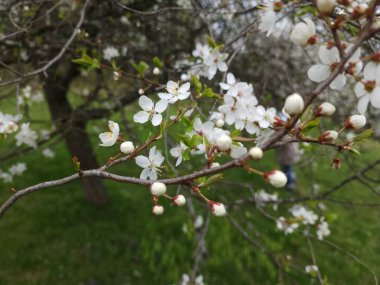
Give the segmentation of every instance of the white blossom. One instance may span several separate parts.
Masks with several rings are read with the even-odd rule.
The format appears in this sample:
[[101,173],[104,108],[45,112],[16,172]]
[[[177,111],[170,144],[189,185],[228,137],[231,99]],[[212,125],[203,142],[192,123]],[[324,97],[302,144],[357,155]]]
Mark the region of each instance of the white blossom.
[[277,230],[278,229],[284,231],[285,235],[293,233],[299,226],[299,224],[295,222],[291,222],[287,221],[284,217],[279,217],[276,221]]
[[314,225],[318,219],[318,217],[313,211],[309,210],[308,210],[304,207],[300,205],[294,205],[293,207],[289,209],[289,210],[294,217],[303,220],[299,222],[301,222],[304,224]]
[[31,147],[36,148],[37,146],[37,142],[35,141],[39,138],[38,137],[37,133],[33,130],[30,129],[30,123],[23,123],[19,131],[16,135],[15,137],[16,139],[16,145],[19,146],[23,144],[25,144]]
[[313,274],[318,272],[319,270],[317,266],[315,265],[307,265],[305,268],[305,272],[309,274]]
[[141,155],[136,157],[136,164],[141,167],[143,168],[143,170],[140,176],[141,179],[144,179],[157,180],[158,174],[160,171],[161,164],[163,163],[164,159],[164,158],[160,151],[156,150],[156,146],[155,146],[150,149],[149,153],[149,157],[143,156]]
[[187,99],[190,95],[189,88],[190,90],[190,84],[191,83],[187,82],[181,85],[173,81],[168,81],[166,87],[167,93],[157,93],[160,98],[168,101],[168,103],[172,104],[178,101],[179,100],[183,100]]
[[23,174],[27,169],[26,164],[24,163],[18,163],[11,166],[8,171],[10,175],[14,176],[18,176]]
[[247,153],[247,148],[242,145],[240,142],[238,145],[232,144],[230,148],[231,149],[230,153],[231,157],[235,159],[240,157]]
[[[336,68],[340,60],[339,49],[335,46],[330,47],[326,45],[322,45],[319,49],[319,57],[322,63],[311,66],[308,71],[308,75],[309,79],[315,82],[321,82],[326,80]],[[358,48],[351,57],[346,65],[346,66],[351,68],[351,74],[357,74],[362,68],[362,63],[360,60],[360,56],[361,52]],[[334,90],[341,90],[345,85],[347,80],[344,73],[339,73],[337,77],[329,84],[330,88]],[[348,45],[347,48],[348,49],[352,48],[352,45]]]
[[18,131],[19,128],[17,124],[18,119],[17,116],[13,116],[8,114],[3,114],[1,111],[0,113],[0,134],[10,134]]
[[317,236],[319,240],[321,240],[325,237],[329,235],[330,235],[331,231],[330,231],[328,223],[324,220],[324,217],[321,217],[320,222],[317,226]]
[[316,30],[314,22],[309,19],[305,18],[303,22],[296,24],[293,30],[290,35],[290,40],[295,43],[302,46],[305,46],[309,44],[314,44],[316,39]]
[[190,276],[188,274],[184,274],[183,273],[182,278],[180,285],[204,285],[203,276],[201,275],[197,276],[195,280],[194,279],[194,283],[192,282],[190,282]]
[[102,143],[101,142],[100,146],[110,147],[108,146],[113,146],[116,142],[119,136],[120,129],[118,124],[112,121],[108,121],[108,126],[110,131],[99,134],[99,139],[100,139]]
[[113,58],[118,57],[120,55],[118,49],[115,49],[117,48],[110,46],[112,47],[107,47],[104,49],[103,50],[103,58],[108,61],[109,61]]
[[183,154],[186,149],[188,149],[188,148],[181,140],[180,144],[170,149],[170,153],[173,157],[177,158],[175,167],[176,166],[179,166],[181,163],[183,159]]
[[151,120],[153,126],[157,126],[161,124],[162,120],[162,116],[161,113],[165,111],[168,105],[168,104],[167,100],[161,100],[154,104],[152,100],[146,96],[141,96],[139,99],[139,104],[143,111],[140,111],[134,115],[133,120],[134,122],[141,123],[145,123],[150,120]]
[[204,62],[207,68],[208,79],[211,80],[215,75],[217,71],[218,70],[222,72],[223,72],[227,71],[228,67],[225,61],[228,57],[228,54],[219,52],[218,48],[214,48],[209,55],[205,57]]
[[355,86],[355,94],[359,99],[357,107],[360,114],[364,114],[368,108],[368,104],[371,103],[372,106],[376,108],[380,108],[380,65],[373,62],[369,62],[365,67],[363,72],[364,76],[363,81],[359,81]]
[[55,152],[50,149],[51,148],[47,148],[43,150],[42,153],[45,157],[50,158],[54,158],[55,156]]

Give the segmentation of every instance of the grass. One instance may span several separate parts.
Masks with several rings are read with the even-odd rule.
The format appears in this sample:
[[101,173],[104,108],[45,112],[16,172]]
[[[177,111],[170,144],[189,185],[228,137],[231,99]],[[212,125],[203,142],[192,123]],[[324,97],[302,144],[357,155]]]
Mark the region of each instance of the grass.
[[[85,202],[83,193],[78,182],[55,188],[46,189],[23,198],[13,206],[0,222],[0,284],[25,285],[63,284],[177,284],[183,273],[191,272],[194,260],[195,232],[191,215],[183,208],[172,207],[165,201],[165,215],[158,217],[151,216],[151,198],[146,188],[138,186],[105,181],[110,201],[105,207],[95,207]],[[312,239],[318,266],[329,284],[340,285],[375,284],[372,274],[363,264],[352,258],[351,252],[378,275],[380,271],[378,234],[380,230],[379,213],[378,207],[362,207],[323,201],[327,208],[326,213],[330,218],[336,217],[331,223],[332,235],[327,239],[340,248]],[[224,218],[210,217],[209,231],[206,240],[208,254],[201,266],[201,271],[207,284],[279,284],[278,271],[268,257],[251,244]],[[274,221],[267,218],[252,204],[245,204],[238,208],[230,208],[229,212],[241,225],[254,240],[260,241],[285,267],[285,284],[318,284],[317,280],[304,274],[304,266],[312,263],[308,245],[301,231],[288,236],[276,230]],[[362,156],[345,158],[339,171],[332,170],[330,166],[333,153],[326,148],[305,149],[304,162],[296,167],[298,178],[298,194],[291,194],[283,190],[278,190],[280,197],[290,197],[294,195],[310,195],[313,186],[321,191],[327,190],[362,167],[379,158],[380,145],[372,140],[362,145]],[[73,172],[70,156],[61,142],[54,146],[56,158],[48,159],[35,152],[14,160],[26,161],[29,170],[11,185],[0,184],[0,201],[4,201],[11,193],[11,186],[17,189],[43,181],[60,178]],[[204,192],[208,197],[228,203],[251,195],[248,189],[240,184],[221,183]],[[380,203],[379,197],[356,181],[341,188],[333,197],[337,199]],[[240,170],[230,170],[224,174],[226,179],[250,184],[255,191],[265,188],[269,193],[274,191],[258,177]],[[137,177],[141,171],[132,161],[115,168],[115,172]],[[94,139],[94,145],[101,161],[116,153],[112,150],[97,147],[96,135],[91,125],[88,129]],[[257,164],[258,169],[267,170],[275,167],[275,155],[273,151],[266,154],[265,159]],[[42,104],[33,109],[33,120],[46,120],[47,109]],[[290,216],[287,210],[290,205],[285,205],[274,211],[269,207],[265,210],[273,216]],[[194,205],[198,214],[207,217],[208,209],[194,199]],[[140,126],[136,131],[142,139],[147,130]],[[0,142],[0,148],[7,149],[11,147],[6,140]],[[308,206],[318,211],[318,202],[308,202]],[[170,193],[175,193],[176,188],[170,187]]]
[[[164,216],[154,218],[151,214],[151,200],[146,188],[106,181],[110,203],[104,207],[95,207],[86,203],[78,181],[58,188],[47,189],[21,199],[5,216],[0,222],[0,243],[2,247],[0,258],[0,284],[176,284],[183,274],[191,271],[195,246],[193,228],[190,215],[182,208],[167,207]],[[267,257],[245,240],[226,220],[212,217],[207,238],[208,256],[200,268],[208,284],[277,284],[277,271]],[[337,219],[331,224],[332,234],[330,240],[358,256],[376,272],[380,272],[378,233],[380,229],[378,218],[378,208],[345,206],[327,202],[328,213],[336,215]],[[253,204],[249,204],[230,212],[232,217],[239,220],[248,233],[274,251],[277,257],[286,260],[287,255],[292,257],[285,284],[317,284],[315,280],[300,272],[312,260],[302,233],[286,236],[275,230],[274,222],[263,217]],[[365,267],[351,258],[343,251],[313,240],[317,261],[323,275],[327,277],[331,284],[374,284],[372,275]],[[69,155],[62,145],[57,145],[57,157],[51,160],[42,157],[38,154],[30,154],[22,159],[28,164],[29,170],[21,179],[17,179],[13,186],[19,188],[49,179],[55,179],[71,173],[72,169]],[[353,171],[345,163],[340,171],[332,171],[329,165],[329,155],[310,152],[305,157],[318,157],[318,162],[312,171],[310,164],[298,167],[299,191],[306,195],[310,190],[310,180],[320,184],[321,191],[334,185]],[[360,184],[352,183],[337,192],[334,198],[379,202],[376,196]],[[208,191],[207,195],[216,199],[221,196],[228,201],[250,196],[248,190],[232,184],[219,184]],[[239,170],[233,170],[226,173],[228,179],[250,183],[255,190],[268,187],[260,180]],[[374,159],[373,150],[379,150],[379,144],[367,143],[359,164],[364,165]],[[265,169],[273,166],[273,152],[257,167]],[[140,170],[129,166],[121,166],[117,171],[138,175]],[[10,194],[9,185],[1,185],[0,200],[5,200]],[[196,202],[196,209],[206,217],[208,210]],[[275,215],[287,215],[286,208],[280,208],[279,213],[267,210]],[[292,195],[279,190],[281,196]],[[188,232],[182,231],[186,223]],[[256,230],[261,236],[255,236]]]

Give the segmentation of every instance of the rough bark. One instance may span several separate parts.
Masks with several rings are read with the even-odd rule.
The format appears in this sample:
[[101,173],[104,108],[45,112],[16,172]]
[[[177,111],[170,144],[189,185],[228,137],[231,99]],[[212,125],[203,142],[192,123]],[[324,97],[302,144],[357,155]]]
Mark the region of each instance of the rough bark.
[[[44,87],[45,95],[50,111],[53,122],[63,136],[71,156],[76,156],[80,162],[81,168],[83,170],[94,169],[99,167],[98,162],[95,155],[89,138],[86,132],[86,118],[80,117],[80,114],[73,115],[74,111],[71,106],[68,100],[67,95],[71,81],[75,76],[71,74],[74,71],[68,71],[63,78],[57,74],[59,72],[49,73],[49,77],[44,79]],[[82,178],[81,181],[85,194],[86,199],[91,203],[98,205],[104,205],[107,201],[107,196],[104,185],[99,177],[89,177],[87,178]]]

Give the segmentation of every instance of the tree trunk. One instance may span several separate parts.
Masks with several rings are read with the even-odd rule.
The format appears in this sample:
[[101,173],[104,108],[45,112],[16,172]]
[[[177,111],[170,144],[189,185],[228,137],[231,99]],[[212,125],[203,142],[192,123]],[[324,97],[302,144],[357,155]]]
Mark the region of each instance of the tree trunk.
[[[96,157],[93,151],[91,143],[85,129],[86,123],[86,118],[80,118],[74,116],[73,110],[67,98],[67,94],[72,77],[68,78],[66,73],[66,78],[61,78],[55,73],[50,73],[48,78],[44,80],[44,87],[45,95],[50,111],[52,119],[57,129],[61,131],[71,156],[76,156],[80,163],[82,170],[94,169],[99,167]],[[103,205],[108,201],[104,185],[99,177],[90,177],[88,178],[81,178],[81,183],[84,190],[86,199],[91,203],[98,205]]]

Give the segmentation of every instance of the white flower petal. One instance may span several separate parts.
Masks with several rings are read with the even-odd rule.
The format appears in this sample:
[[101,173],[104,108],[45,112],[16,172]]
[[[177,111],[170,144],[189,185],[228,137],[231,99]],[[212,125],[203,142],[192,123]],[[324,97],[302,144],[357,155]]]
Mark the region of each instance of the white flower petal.
[[167,109],[168,104],[167,100],[161,100],[157,102],[154,109],[157,113],[161,113]]
[[346,82],[346,78],[344,74],[339,74],[330,84],[330,88],[334,90],[340,90],[345,86]]
[[361,97],[367,93],[365,89],[364,84],[360,82],[358,82],[355,86],[355,90],[354,88],[355,93],[358,98]]
[[370,100],[372,105],[376,108],[380,108],[380,87],[378,86],[372,91]]
[[190,84],[191,83],[187,82],[182,85],[181,86],[179,89],[179,92],[182,93],[187,92],[190,88]]
[[220,60],[217,64],[218,69],[222,72],[224,72],[228,70],[228,67],[226,63],[224,62],[220,62]]
[[141,156],[137,156],[135,159],[136,164],[141,167],[144,168],[148,167],[150,165],[150,161],[147,157],[140,155]]
[[329,66],[325,65],[318,64],[310,67],[308,71],[308,75],[309,79],[315,82],[321,82],[327,79],[330,74],[330,71]]
[[153,101],[149,98],[146,96],[144,95],[139,98],[139,104],[142,109],[147,111],[148,110],[152,110],[154,106],[154,105]]
[[367,110],[370,97],[369,95],[364,95],[366,96],[363,96],[359,99],[357,107],[359,113],[361,114],[365,114],[366,110]]
[[329,49],[324,45],[320,47],[319,52],[319,56],[323,64],[328,65],[330,65],[339,61],[340,61],[339,52],[337,48],[335,46],[330,49]]
[[141,174],[140,175],[140,179],[146,179],[151,176],[152,172],[153,171],[149,168],[144,168]]
[[144,123],[148,121],[150,116],[146,111],[140,111],[134,115],[133,120],[135,122],[140,123]]
[[157,126],[161,124],[162,120],[162,115],[160,114],[155,114],[154,116],[153,114],[152,120],[152,124],[153,126]]

